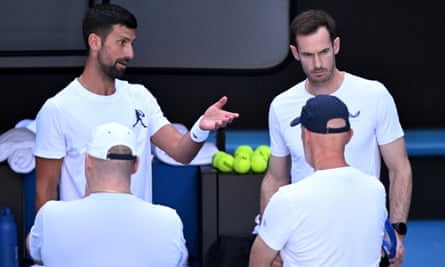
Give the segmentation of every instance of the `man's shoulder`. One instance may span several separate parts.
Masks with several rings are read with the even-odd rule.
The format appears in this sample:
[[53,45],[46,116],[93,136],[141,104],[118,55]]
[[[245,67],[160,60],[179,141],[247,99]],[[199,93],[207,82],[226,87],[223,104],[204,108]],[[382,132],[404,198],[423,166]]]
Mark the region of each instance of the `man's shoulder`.
[[302,96],[307,94],[304,88],[304,81],[302,81],[285,90],[275,96],[273,101],[280,101],[284,99],[286,99],[290,96]]
[[339,90],[333,94],[342,99],[348,106],[348,108],[353,108],[359,104],[361,109],[365,106],[372,107],[380,102],[382,98],[386,98],[390,96],[390,94],[386,87],[378,80],[372,80],[348,73],[345,73],[345,78],[343,83]]
[[345,80],[348,84],[351,83],[355,84],[355,85],[359,84],[362,85],[361,88],[369,88],[369,86],[375,87],[378,88],[384,88],[383,84],[379,81],[374,79],[367,78],[358,75],[345,72]]
[[277,112],[283,111],[281,112],[287,113],[289,108],[293,111],[301,109],[299,107],[303,106],[307,100],[311,96],[307,92],[304,87],[304,82],[301,82],[284,91],[274,97],[271,103],[271,107]]
[[69,206],[70,206],[77,200],[73,201],[72,201],[52,200],[49,200],[40,208],[39,213],[44,214],[47,216],[51,214],[63,214],[69,210]]
[[115,86],[118,88],[123,88],[132,90],[148,90],[145,86],[145,85],[139,83],[135,83],[125,80],[116,79],[115,82]]
[[70,98],[72,94],[78,91],[77,88],[81,86],[80,85],[77,80],[78,79],[73,79],[72,81],[54,95],[51,97],[47,99],[50,101],[56,101],[59,99]]
[[164,205],[147,203],[148,205],[150,210],[164,216],[169,217],[178,217],[178,215],[175,209],[172,208]]
[[137,98],[141,97],[145,98],[146,97],[153,97],[151,93],[146,86],[142,84],[129,82],[130,81],[116,79],[115,84],[116,88],[121,91],[119,92],[121,93],[137,97]]
[[384,185],[383,184],[378,177],[368,174],[354,167],[348,167],[349,171],[352,172],[357,179],[357,181],[359,181],[366,185],[367,188],[369,188],[369,186],[373,186],[378,189],[385,191]]

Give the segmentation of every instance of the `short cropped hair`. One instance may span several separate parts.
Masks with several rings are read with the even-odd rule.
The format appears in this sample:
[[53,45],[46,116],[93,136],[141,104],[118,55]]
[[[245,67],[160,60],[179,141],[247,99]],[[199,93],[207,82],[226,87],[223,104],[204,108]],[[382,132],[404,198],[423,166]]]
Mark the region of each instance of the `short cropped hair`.
[[84,16],[83,21],[82,29],[83,33],[83,38],[87,49],[89,49],[88,38],[91,33],[94,33],[98,35],[103,39],[105,39],[112,29],[113,25],[122,25],[128,28],[133,29],[137,29],[137,21],[135,16],[131,12],[124,8],[114,4],[108,3],[106,4],[100,4],[88,9]]
[[326,12],[322,10],[317,10],[311,9],[301,13],[295,17],[290,26],[290,38],[291,44],[298,48],[296,37],[299,35],[309,35],[314,33],[321,27],[325,27],[329,33],[332,43],[337,36],[336,28],[336,24],[333,18]]

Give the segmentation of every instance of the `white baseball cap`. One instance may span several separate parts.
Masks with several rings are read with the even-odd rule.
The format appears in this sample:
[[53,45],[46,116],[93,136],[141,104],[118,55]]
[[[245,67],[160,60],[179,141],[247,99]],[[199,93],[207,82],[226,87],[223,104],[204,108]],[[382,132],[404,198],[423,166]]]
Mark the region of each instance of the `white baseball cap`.
[[[136,160],[136,139],[135,135],[132,130],[131,130],[125,126],[115,122],[111,122],[113,123],[108,123],[97,126],[94,130],[87,145],[87,153],[96,158],[107,160],[105,159]],[[110,148],[119,145],[128,147],[131,151],[131,155],[119,154],[113,154],[109,153]]]

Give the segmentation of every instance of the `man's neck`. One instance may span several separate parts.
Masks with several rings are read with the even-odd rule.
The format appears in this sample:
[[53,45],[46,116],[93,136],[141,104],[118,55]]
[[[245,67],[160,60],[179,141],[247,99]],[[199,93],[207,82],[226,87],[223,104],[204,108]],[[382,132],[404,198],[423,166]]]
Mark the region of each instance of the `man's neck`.
[[79,83],[86,89],[91,92],[100,95],[110,95],[114,94],[116,90],[115,87],[115,80],[105,76],[103,73],[98,73],[97,71],[93,71],[87,67],[86,67],[83,72],[78,79]]
[[128,180],[116,180],[110,179],[103,181],[105,180],[97,180],[91,179],[87,181],[86,192],[87,194],[98,193],[114,193],[131,194],[130,185],[130,178],[126,179]]
[[323,82],[317,83],[311,82],[308,78],[306,81],[305,86],[307,91],[311,94],[315,96],[315,95],[326,94],[331,94],[338,90],[341,86],[344,80],[344,73],[340,71],[336,68],[329,79]]
[[130,191],[116,190],[109,190],[105,189],[103,190],[99,190],[91,191],[90,194],[97,193],[116,193],[127,194],[131,194],[131,192]]

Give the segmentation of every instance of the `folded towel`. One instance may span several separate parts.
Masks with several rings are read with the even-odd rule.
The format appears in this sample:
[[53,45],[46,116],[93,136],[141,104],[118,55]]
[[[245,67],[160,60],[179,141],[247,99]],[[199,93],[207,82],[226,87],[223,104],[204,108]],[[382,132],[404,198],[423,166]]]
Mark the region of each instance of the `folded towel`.
[[14,128],[26,128],[34,133],[36,133],[36,124],[35,120],[31,119],[23,119],[16,124]]
[[12,170],[16,172],[16,173],[20,173],[25,174],[31,172],[35,167],[35,160],[34,156],[32,152],[32,145],[30,144],[28,148],[17,149],[11,153],[11,154],[8,158],[8,163]]
[[[206,165],[211,164],[212,158],[213,156],[218,150],[215,144],[210,142],[205,142],[200,150],[192,161],[187,165]],[[154,156],[163,162],[172,165],[185,165],[179,162],[178,162],[172,158],[164,151],[157,146],[153,146],[153,152]],[[173,125],[181,134],[185,134],[189,131],[184,125],[177,123],[173,123]]]
[[32,152],[35,142],[35,134],[30,130],[26,128],[14,128],[0,135],[0,162],[7,160],[12,170],[18,173],[28,173],[35,168],[35,160]]

